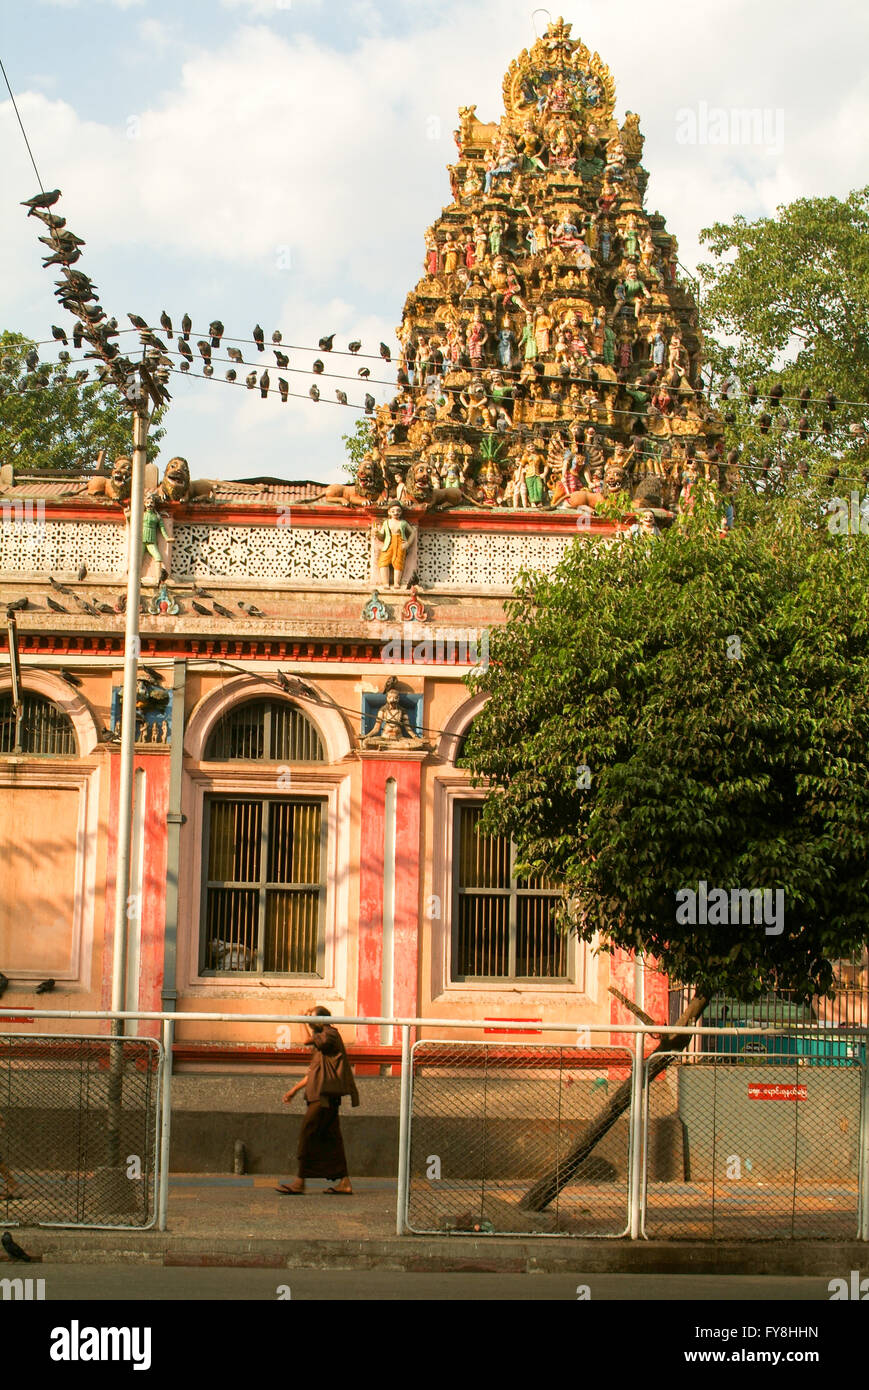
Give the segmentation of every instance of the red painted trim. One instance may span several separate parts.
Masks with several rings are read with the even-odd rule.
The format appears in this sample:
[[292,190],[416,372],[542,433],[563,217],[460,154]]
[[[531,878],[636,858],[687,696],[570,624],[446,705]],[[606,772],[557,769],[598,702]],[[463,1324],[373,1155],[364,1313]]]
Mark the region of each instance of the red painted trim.
[[[361,1014],[380,1015],[381,1005],[384,847],[385,759],[365,759],[362,763],[360,855],[359,860],[359,910],[357,968],[357,1009]],[[379,1026],[359,1026],[358,1040],[367,1046],[379,1042]]]
[[[273,1047],[256,1047],[202,1044],[198,1045],[181,1043],[173,1045],[173,1059],[183,1062],[232,1063],[248,1062],[260,1065],[291,1066],[308,1065],[311,1055],[308,1049],[277,1049]],[[358,1047],[348,1044],[347,1052],[354,1067],[375,1067],[400,1063],[401,1048],[393,1046],[372,1046]]]

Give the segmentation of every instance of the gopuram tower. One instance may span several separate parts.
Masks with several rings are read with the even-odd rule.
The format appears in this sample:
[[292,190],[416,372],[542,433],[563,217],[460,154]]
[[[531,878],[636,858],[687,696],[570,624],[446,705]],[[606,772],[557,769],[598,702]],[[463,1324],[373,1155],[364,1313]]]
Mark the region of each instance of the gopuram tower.
[[644,139],[634,112],[615,120],[615,82],[600,57],[571,35],[571,25],[559,19],[509,67],[503,83],[504,113],[498,124],[479,121],[475,106],[459,107],[458,159],[449,169],[453,200],[425,235],[424,274],[407,298],[397,335],[401,345],[397,397],[375,413],[376,456],[388,493],[414,505],[431,500],[454,507],[510,507],[530,513],[539,508],[600,506],[600,497],[624,492],[648,508],[672,507],[696,477],[720,482],[723,426],[699,389],[701,346],[696,302],[677,274],[677,244],[661,215],[643,207],[648,175],[641,163]]

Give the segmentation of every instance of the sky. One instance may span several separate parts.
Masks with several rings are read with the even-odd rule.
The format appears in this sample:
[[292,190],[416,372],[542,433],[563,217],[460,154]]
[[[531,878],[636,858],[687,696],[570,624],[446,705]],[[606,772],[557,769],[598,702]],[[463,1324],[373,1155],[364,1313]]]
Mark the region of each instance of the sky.
[[[357,412],[332,402],[337,385],[359,406],[364,392],[351,357],[328,358],[329,370],[347,372],[352,381],[321,380],[322,401],[307,399],[318,338],[334,332],[336,350],[358,337],[373,355],[382,339],[393,347],[405,297],[422,273],[423,234],[450,199],[447,173],[459,105],[475,103],[480,120],[500,118],[502,77],[510,63],[560,13],[616,77],[618,119],[629,109],[640,114],[650,181],[645,205],[664,214],[689,272],[704,258],[698,232],[715,221],[761,217],[797,197],[845,194],[869,181],[869,7],[861,0],[682,0],[588,0],[547,11],[513,0],[71,0],[0,0],[0,51],[44,186],[64,191],[59,210],[86,244],[80,266],[98,284],[102,304],[121,321],[130,310],[155,323],[165,308],[176,323],[186,310],[200,331],[218,317],[229,335],[249,339],[254,323],[282,332],[300,399],[281,400],[223,384],[221,366],[212,380],[175,375],[161,456],[185,455],[195,477],[338,480]],[[18,204],[39,189],[6,88],[0,88],[0,326],[43,340],[63,314],[53,297],[53,274],[41,268],[35,223]],[[762,113],[756,124],[731,115],[745,110]],[[379,402],[394,393],[384,385],[372,390]]]

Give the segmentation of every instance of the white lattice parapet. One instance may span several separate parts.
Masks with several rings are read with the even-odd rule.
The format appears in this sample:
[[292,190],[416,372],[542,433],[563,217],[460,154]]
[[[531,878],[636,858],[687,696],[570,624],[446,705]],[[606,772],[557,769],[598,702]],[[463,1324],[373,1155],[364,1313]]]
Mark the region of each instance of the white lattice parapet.
[[0,521],[0,573],[52,573],[77,572],[83,563],[91,576],[120,576],[126,571],[127,535],[124,523],[62,520],[54,521],[45,519],[37,512],[17,511],[11,506],[4,509]]
[[521,569],[549,572],[555,568],[576,535],[551,535],[504,533],[477,534],[472,531],[422,530],[419,539],[419,574],[422,587],[438,587],[511,589]]
[[370,573],[370,538],[367,530],[296,527],[278,523],[270,525],[240,525],[180,524],[176,525],[172,561],[172,577],[180,581],[212,578],[334,581],[338,583],[367,585]]

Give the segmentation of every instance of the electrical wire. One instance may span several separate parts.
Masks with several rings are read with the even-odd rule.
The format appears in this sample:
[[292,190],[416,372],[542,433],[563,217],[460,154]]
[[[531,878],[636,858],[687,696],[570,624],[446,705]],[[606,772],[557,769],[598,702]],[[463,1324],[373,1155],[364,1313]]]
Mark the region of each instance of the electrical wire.
[[12,102],[13,108],[15,112],[39,186],[41,192],[44,196],[45,190],[33,154],[27,134],[22,121],[15,97],[4,66],[0,59],[0,68]]

